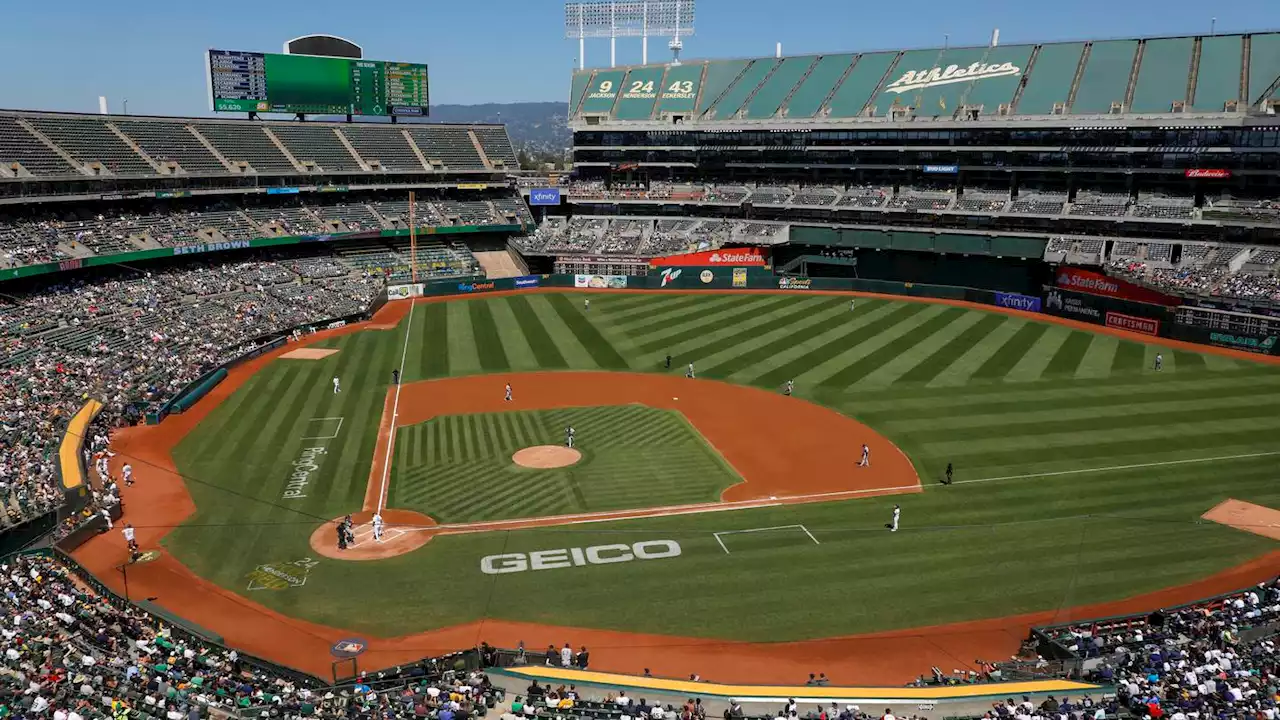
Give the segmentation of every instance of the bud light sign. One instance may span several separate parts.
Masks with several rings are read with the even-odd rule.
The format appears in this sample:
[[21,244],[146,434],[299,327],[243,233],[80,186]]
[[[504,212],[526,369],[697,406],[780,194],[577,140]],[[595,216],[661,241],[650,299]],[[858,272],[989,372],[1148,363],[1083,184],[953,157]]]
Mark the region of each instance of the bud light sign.
[[559,188],[538,188],[530,190],[529,201],[530,206],[555,206],[561,204],[561,197]]
[[1038,297],[1034,297],[1011,293],[995,292],[995,306],[1021,310],[1031,312],[1041,312],[1041,299]]

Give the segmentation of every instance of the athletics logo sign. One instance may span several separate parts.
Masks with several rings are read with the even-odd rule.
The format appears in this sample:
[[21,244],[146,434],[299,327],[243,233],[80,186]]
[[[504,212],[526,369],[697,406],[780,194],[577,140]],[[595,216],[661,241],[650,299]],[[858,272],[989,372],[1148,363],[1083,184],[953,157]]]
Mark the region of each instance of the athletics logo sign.
[[310,571],[319,564],[310,558],[303,558],[296,561],[271,563],[260,565],[245,576],[249,581],[247,590],[251,591],[260,590],[272,590],[276,591],[304,586]]
[[967,66],[950,65],[945,68],[935,67],[928,70],[908,71],[898,79],[885,88],[886,92],[901,93],[949,84],[1020,75],[1022,69],[1009,62],[993,64],[975,62]]

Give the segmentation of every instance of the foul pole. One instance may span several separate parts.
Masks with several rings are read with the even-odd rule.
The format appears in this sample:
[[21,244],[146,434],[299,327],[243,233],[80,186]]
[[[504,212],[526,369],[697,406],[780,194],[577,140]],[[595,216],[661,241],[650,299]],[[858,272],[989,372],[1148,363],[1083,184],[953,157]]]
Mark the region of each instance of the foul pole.
[[418,264],[416,258],[416,211],[415,191],[409,191],[409,221],[410,255],[411,283],[416,284],[418,281]]

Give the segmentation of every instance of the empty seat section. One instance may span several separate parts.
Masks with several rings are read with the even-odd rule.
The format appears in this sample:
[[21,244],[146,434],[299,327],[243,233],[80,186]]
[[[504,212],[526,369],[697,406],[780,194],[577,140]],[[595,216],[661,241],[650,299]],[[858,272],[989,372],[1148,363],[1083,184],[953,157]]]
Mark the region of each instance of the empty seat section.
[[1061,43],[1042,45],[1016,108],[1017,115],[1052,115],[1056,102],[1065,106],[1069,99],[1071,87],[1084,47],[1084,43]]
[[1191,106],[1193,110],[1203,112],[1220,112],[1224,110],[1228,101],[1240,101],[1242,50],[1242,38],[1238,36],[1219,36],[1202,38],[1195,94]]
[[154,160],[160,163],[175,162],[188,173],[215,173],[224,174],[228,171],[217,158],[210,153],[186,127],[185,123],[149,121],[117,121],[112,123],[128,136],[146,153]]
[[269,126],[271,130],[295,158],[302,162],[312,161],[326,171],[359,171],[363,169],[335,134],[331,126],[311,126],[299,124],[273,124]]
[[113,173],[125,175],[155,175],[155,170],[121,139],[107,128],[103,119],[66,117],[33,117],[28,120],[42,133],[78,161],[84,163],[98,162],[107,170]]
[[450,169],[470,169],[481,170],[486,169],[470,138],[466,128],[453,126],[415,126],[410,131],[411,136],[429,163],[434,160],[438,160]]
[[748,103],[743,116],[749,118],[764,119],[773,117],[796,86],[818,59],[813,56],[784,58],[781,62]]
[[0,163],[7,167],[14,162],[19,163],[33,175],[42,176],[75,175],[79,174],[76,169],[69,165],[55,152],[20,125],[13,117],[0,116]]
[[1137,46],[1137,41],[1128,40],[1093,42],[1087,63],[1076,92],[1075,99],[1070,110],[1072,114],[1109,114],[1113,103],[1124,103]]
[[615,115],[618,119],[631,120],[643,120],[649,118],[662,86],[664,67],[638,67],[628,72],[623,82],[621,93],[617,101]]
[[869,102],[879,86],[886,72],[899,54],[895,52],[864,54],[858,57],[855,65],[834,93],[828,105],[828,115],[837,118],[857,117]]
[[774,58],[752,60],[746,71],[742,73],[739,79],[724,94],[720,101],[709,107],[708,113],[703,114],[705,118],[727,119],[735,117],[748,97],[756,90],[773,69],[780,61]]
[[741,60],[725,60],[721,61],[709,61],[706,65],[706,69],[697,107],[697,114],[702,115],[711,106],[738,76],[747,65],[749,61]]
[[384,127],[349,125],[340,130],[363,159],[370,163],[376,160],[387,170],[419,171],[425,169],[408,143],[399,127],[391,126]]
[[571,93],[569,111],[570,115],[576,114],[580,107],[586,88],[591,76],[591,71],[575,71],[572,78]]
[[518,169],[519,165],[517,157],[505,127],[497,126],[477,126],[472,128],[484,151],[491,161],[500,159],[508,169]]
[[595,76],[590,82],[581,107],[581,112],[596,114],[606,114],[612,111],[616,99],[622,88],[622,84],[625,74],[624,70],[603,70],[597,72]]
[[1140,113],[1166,113],[1171,111],[1173,101],[1185,101],[1190,71],[1190,66],[1194,43],[1194,38],[1172,38],[1146,41],[1131,105],[1130,111]]
[[822,56],[793,94],[783,111],[784,116],[791,118],[810,118],[816,114],[829,94],[853,61],[852,54]]
[[1249,74],[1248,99],[1250,103],[1255,105],[1267,99],[1262,96],[1280,75],[1280,33],[1254,34],[1251,39]]
[[296,171],[292,164],[266,134],[261,126],[254,125],[215,123],[195,125],[196,129],[231,163],[246,162],[259,173],[292,173]]
[[697,63],[669,67],[663,80],[663,87],[658,97],[656,112],[660,117],[663,113],[691,113],[695,109],[701,87],[704,64]]

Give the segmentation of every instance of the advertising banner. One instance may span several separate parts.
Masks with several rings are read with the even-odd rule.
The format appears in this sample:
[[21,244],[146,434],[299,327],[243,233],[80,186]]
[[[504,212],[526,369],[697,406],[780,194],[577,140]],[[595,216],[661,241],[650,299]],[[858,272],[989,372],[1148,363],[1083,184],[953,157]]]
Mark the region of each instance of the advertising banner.
[[1227,169],[1211,168],[1200,168],[1196,169],[1187,169],[1184,177],[1191,178],[1225,179],[1231,177],[1231,171]]
[[1157,336],[1159,333],[1160,321],[1153,319],[1137,317],[1126,314],[1107,311],[1105,315],[1105,326],[1151,336]]
[[1031,312],[1041,312],[1041,298],[1029,296],[1013,293],[994,292],[994,305],[1002,307],[1021,310]]
[[495,290],[497,285],[492,281],[486,282],[465,282],[456,284],[458,293],[468,293],[490,291]]
[[778,289],[801,290],[807,290],[812,288],[812,280],[809,278],[785,277],[778,278]]
[[614,289],[625,289],[627,286],[627,276],[623,275],[587,275],[579,274],[574,276],[574,287],[579,288]]
[[514,285],[516,289],[527,288],[534,288],[539,286],[541,281],[541,276],[537,275],[531,275],[529,276],[522,276],[514,279]]
[[1096,301],[1087,294],[1052,289],[1047,292],[1043,305],[1044,311],[1051,314],[1101,324],[1103,320],[1103,311],[1096,307]]
[[387,287],[388,300],[405,299],[415,297],[419,297],[423,295],[423,284],[414,284],[392,285]]
[[1181,301],[1174,297],[1157,292],[1123,280],[1085,269],[1072,267],[1060,267],[1056,274],[1056,284],[1059,288],[1146,303],[1170,306],[1178,305]]
[[1277,336],[1243,333],[1238,332],[1234,333],[1186,325],[1179,323],[1171,326],[1172,336],[1176,339],[1258,354],[1273,355],[1280,355]]
[[536,188],[530,190],[529,199],[530,206],[557,206],[561,204],[561,192],[559,188]]
[[958,174],[958,165],[948,165],[928,164],[923,166],[922,165],[923,172],[927,173],[944,174]]
[[663,258],[654,259],[649,262],[650,267],[655,267],[675,266],[679,267],[692,266],[745,266],[764,267],[768,262],[768,252],[758,247],[748,247],[699,252],[671,256]]
[[748,285],[748,278],[746,268],[734,268],[732,271],[732,286],[735,288],[746,288]]

